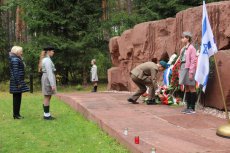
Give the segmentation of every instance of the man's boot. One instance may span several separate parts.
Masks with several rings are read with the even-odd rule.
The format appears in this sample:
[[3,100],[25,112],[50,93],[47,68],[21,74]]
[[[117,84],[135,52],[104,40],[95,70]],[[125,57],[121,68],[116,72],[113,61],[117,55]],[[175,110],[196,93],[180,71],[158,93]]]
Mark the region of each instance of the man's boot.
[[149,99],[146,101],[147,105],[156,105],[157,103],[156,104],[155,99]]

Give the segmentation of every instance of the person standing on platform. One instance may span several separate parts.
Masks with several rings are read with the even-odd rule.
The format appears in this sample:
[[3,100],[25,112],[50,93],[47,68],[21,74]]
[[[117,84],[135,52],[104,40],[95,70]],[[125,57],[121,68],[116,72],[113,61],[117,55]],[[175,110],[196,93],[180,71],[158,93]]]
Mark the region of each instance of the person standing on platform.
[[196,113],[195,110],[195,105],[197,97],[195,85],[196,85],[195,79],[194,78],[196,70],[196,63],[197,61],[196,50],[192,44],[192,36],[191,32],[183,32],[181,40],[184,45],[184,46],[181,50],[180,55],[180,59],[181,63],[179,75],[179,84],[185,86],[185,91],[187,102],[187,108],[181,111],[182,113],[187,114],[191,114]]
[[92,68],[91,66],[91,82],[93,83],[93,87],[92,92],[97,92],[98,82],[98,77],[97,70],[96,61],[97,60],[93,59],[91,61]]

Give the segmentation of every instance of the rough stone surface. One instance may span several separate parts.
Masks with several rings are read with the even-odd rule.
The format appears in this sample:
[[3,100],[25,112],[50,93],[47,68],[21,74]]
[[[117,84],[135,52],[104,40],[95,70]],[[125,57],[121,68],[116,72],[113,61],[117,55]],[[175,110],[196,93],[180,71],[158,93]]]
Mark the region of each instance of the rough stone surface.
[[[143,103],[137,104],[136,105],[128,103],[126,100],[130,95],[130,93],[114,93],[111,92],[107,93],[72,93],[58,94],[57,97],[61,99],[83,115],[88,119],[92,120],[98,124],[100,128],[116,139],[133,153],[150,153],[152,147],[156,148],[156,153],[203,153],[207,152],[212,153],[230,153],[230,143],[229,139],[223,138],[216,135],[216,129],[222,125],[227,124],[226,120],[206,114],[198,110],[196,114],[189,115],[181,114],[182,107],[175,107],[164,105],[147,105]],[[140,140],[140,144],[134,144],[134,136],[139,136]],[[123,134],[125,128],[128,128],[128,134],[127,136]]]
[[[228,81],[230,77],[229,69],[230,63],[230,50],[220,50],[215,56],[218,69],[222,86],[223,92],[228,110],[230,110],[230,81]],[[211,76],[209,81],[207,85],[207,89],[206,93],[203,97],[202,102],[203,102],[205,106],[218,108],[219,109],[224,109],[223,100],[221,93],[220,87],[218,79],[217,71],[215,67],[215,65],[211,66],[212,69],[215,69],[214,74],[210,74]]]
[[[113,64],[114,68],[109,69],[108,74],[108,81],[109,79],[108,88],[110,90],[122,90],[135,91],[137,87],[133,83],[130,78],[129,73],[135,66],[147,61],[151,61],[154,57],[159,61],[164,54],[172,55],[175,52],[179,53],[182,46],[181,41],[181,35],[183,31],[191,31],[193,34],[193,42],[195,47],[199,48],[201,41],[201,32],[202,10],[202,6],[191,8],[177,13],[176,18],[168,18],[163,20],[141,23],[137,25],[132,29],[127,30],[120,36],[114,37],[110,39],[109,47]],[[224,2],[211,3],[207,5],[207,7],[209,18],[217,44],[220,51],[217,58],[224,63],[221,69],[220,74],[223,83],[224,78],[230,78],[230,74],[226,66],[225,62],[230,60],[230,56],[225,56],[228,51],[229,53],[230,45],[230,5],[230,1],[222,1]],[[206,95],[210,96],[205,99],[203,103],[208,106],[223,109],[223,103],[220,102],[221,98],[218,90],[218,81],[216,75],[207,83],[212,85],[208,85]],[[225,95],[228,105],[230,105],[230,101],[229,94],[230,88],[229,84],[222,83]],[[162,78],[160,73],[158,78]],[[229,110],[230,106],[228,106]]]

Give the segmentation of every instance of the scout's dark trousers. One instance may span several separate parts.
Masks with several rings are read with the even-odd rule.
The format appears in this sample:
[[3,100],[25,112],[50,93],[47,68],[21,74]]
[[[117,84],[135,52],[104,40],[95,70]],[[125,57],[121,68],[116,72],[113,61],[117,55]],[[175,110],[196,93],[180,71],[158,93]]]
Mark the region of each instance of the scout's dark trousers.
[[13,93],[13,116],[20,116],[20,109],[21,103],[22,93]]

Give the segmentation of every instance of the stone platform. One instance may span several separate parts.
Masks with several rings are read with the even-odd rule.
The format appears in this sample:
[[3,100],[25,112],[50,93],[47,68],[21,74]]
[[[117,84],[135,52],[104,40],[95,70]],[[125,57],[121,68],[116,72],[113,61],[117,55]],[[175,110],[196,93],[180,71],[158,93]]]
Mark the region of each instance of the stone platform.
[[[143,103],[137,104],[131,104],[126,101],[130,94],[124,93],[101,92],[97,93],[60,93],[56,96],[82,114],[88,119],[97,123],[100,128],[116,139],[133,153],[151,153],[151,148],[156,148],[156,153],[230,153],[230,139],[220,137],[216,135],[216,128],[227,123],[227,121],[210,115],[205,114],[199,111],[195,114],[187,115],[179,113],[183,107],[176,107],[164,105],[147,105]],[[140,140],[140,144],[135,144],[134,139],[135,136],[139,136]],[[124,129],[128,127],[128,136],[124,135]]]

